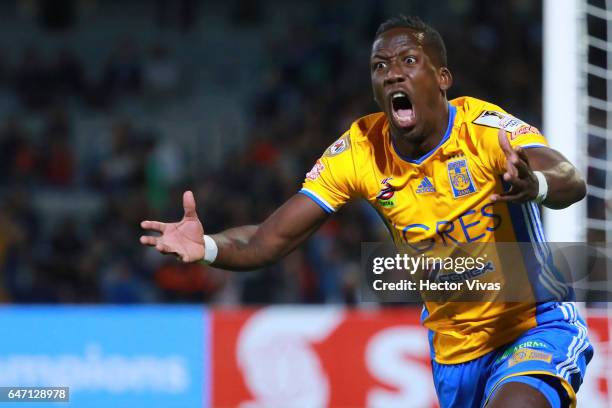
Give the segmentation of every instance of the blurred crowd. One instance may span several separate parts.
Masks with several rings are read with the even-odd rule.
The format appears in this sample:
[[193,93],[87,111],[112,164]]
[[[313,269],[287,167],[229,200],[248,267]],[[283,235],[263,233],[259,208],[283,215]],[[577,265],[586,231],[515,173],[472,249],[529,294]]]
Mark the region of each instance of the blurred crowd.
[[[90,303],[207,302],[219,304],[306,303],[334,302],[351,304],[359,301],[360,242],[387,239],[375,212],[362,203],[349,204],[330,220],[304,245],[274,266],[247,273],[230,273],[198,264],[185,265],[139,245],[141,219],[179,220],[182,215],[180,196],[185,189],[193,189],[206,232],[212,233],[233,226],[260,222],[300,188],[301,181],[318,156],[358,117],[376,110],[371,95],[368,67],[369,48],[377,25],[392,13],[377,1],[368,2],[367,18],[357,21],[347,18],[347,5],[314,2],[309,20],[286,18],[285,36],[271,35],[263,8],[251,6],[253,2],[237,1],[232,13],[218,16],[230,25],[261,34],[266,48],[260,66],[252,67],[257,90],[238,101],[248,117],[247,143],[225,155],[221,166],[211,167],[203,174],[194,171],[185,147],[157,128],[136,121],[129,115],[115,115],[117,106],[130,101],[149,101],[164,110],[164,98],[183,86],[182,58],[174,55],[171,45],[152,44],[144,47],[123,37],[93,77],[84,73],[85,58],[67,47],[50,53],[33,45],[22,50],[16,62],[0,58],[0,100],[5,108],[0,118],[0,299],[5,302],[28,303]],[[450,67],[456,81],[450,97],[469,95],[491,100],[536,126],[541,126],[541,9],[532,2],[504,0],[493,5],[487,1],[457,1],[439,18],[432,7],[421,7],[418,12],[440,30],[447,43]],[[79,145],[79,120],[102,111],[107,116],[104,141]],[[198,24],[192,18],[188,30],[198,30]]]

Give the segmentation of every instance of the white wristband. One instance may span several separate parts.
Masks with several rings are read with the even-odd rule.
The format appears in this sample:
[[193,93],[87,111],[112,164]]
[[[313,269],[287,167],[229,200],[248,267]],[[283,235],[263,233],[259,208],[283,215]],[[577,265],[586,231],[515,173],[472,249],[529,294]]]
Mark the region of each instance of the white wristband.
[[215,241],[208,235],[204,235],[203,238],[204,239],[205,251],[204,257],[202,261],[206,264],[212,264],[215,260],[218,254],[218,247]]
[[542,203],[547,197],[548,191],[548,183],[544,174],[540,171],[533,171],[534,174],[538,180],[538,194],[534,201],[538,203]]

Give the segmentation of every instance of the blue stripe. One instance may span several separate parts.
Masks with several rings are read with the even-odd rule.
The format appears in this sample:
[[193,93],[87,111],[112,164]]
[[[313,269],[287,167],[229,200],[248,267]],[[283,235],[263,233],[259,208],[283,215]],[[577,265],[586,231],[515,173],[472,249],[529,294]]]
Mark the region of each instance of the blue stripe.
[[544,245],[543,233],[542,229],[538,229],[536,216],[533,210],[533,203],[523,204],[527,218],[529,224],[533,232],[535,241],[534,245],[539,251],[540,255],[538,259],[540,268],[540,274],[538,278],[543,285],[547,287],[549,293],[554,294],[556,300],[560,300],[565,297],[566,291],[564,287],[561,283],[555,276],[551,270],[552,260],[549,253],[547,253],[548,247]]
[[568,381],[571,374],[580,370],[577,364],[577,360],[580,353],[584,352],[590,345],[587,335],[587,330],[580,320],[577,312],[573,303],[564,303],[560,305],[567,310],[569,309],[569,313],[571,317],[570,323],[576,327],[578,331],[578,335],[573,337],[576,341],[569,347],[566,360],[556,366],[559,375],[563,376]]
[[578,360],[579,356],[591,346],[591,344],[588,338],[588,330],[585,326],[577,316],[576,321],[570,323],[576,326],[579,331],[580,345],[577,346],[572,356],[570,365],[562,368],[560,373],[565,372],[562,376],[569,381],[571,374],[582,371],[578,365]]
[[525,145],[516,145],[524,149],[536,148],[547,147],[545,144],[529,144]]
[[551,249],[549,245],[545,236],[543,225],[542,226],[540,211],[538,205],[532,202],[531,204],[534,212],[538,228],[543,238],[543,243],[547,257],[547,265],[550,269],[551,274],[561,285],[563,289],[564,297],[564,301],[575,301],[575,293],[572,286],[565,283],[565,278],[564,278],[555,264]]
[[507,203],[507,208],[509,212],[510,216],[510,220],[513,227],[517,243],[518,242],[531,242],[530,238],[520,205],[512,203]]
[[[530,219],[529,214],[528,207],[520,204],[507,203],[507,207],[510,214],[511,223],[513,227],[517,243],[530,243],[533,245],[529,248],[525,245],[519,245],[523,258],[524,265],[533,289],[536,300],[542,298],[546,298],[550,296],[550,289],[542,293],[542,284],[538,284],[540,278],[544,278],[545,273],[543,264],[547,258],[540,245],[537,241],[539,240],[537,228]],[[533,232],[534,240],[531,239],[528,228],[531,226]],[[503,181],[505,191],[509,185]],[[555,286],[550,283],[548,285],[552,287]]]
[[[536,304],[536,322],[538,325],[543,324],[538,319],[538,317],[546,312],[550,313],[552,311],[556,309],[557,310],[561,310],[559,306],[562,304],[560,302],[552,301],[548,301],[550,302],[545,302]],[[556,320],[563,320],[563,316],[559,316]]]
[[335,211],[331,208],[312,193],[303,189],[298,192],[302,194],[303,194],[311,199],[322,208],[325,212],[329,214],[334,212]]
[[423,305],[420,317],[420,323],[422,324],[429,315],[429,313],[425,305]]
[[404,156],[399,152],[391,135],[390,136],[391,141],[394,149],[398,156],[403,160],[410,163],[415,164],[420,164],[429,157],[450,138],[456,114],[456,107],[455,107],[449,103],[449,118],[447,128],[445,133],[442,139],[437,146],[420,158],[415,160],[406,156]]
[[551,264],[556,271],[556,269],[552,261],[552,252],[546,238],[543,226],[542,224],[540,211],[538,206],[535,202],[530,202],[538,230],[542,239],[542,244],[547,257],[551,262]]
[[[430,329],[428,329],[428,339],[430,350],[430,356],[432,363],[435,361],[435,352],[433,343],[434,331]],[[429,311],[427,309],[425,305],[423,305],[421,314],[420,321],[422,325],[429,315]]]
[[536,216],[533,210],[533,203],[528,203],[522,205],[527,223],[531,230],[534,238],[533,245],[538,251],[539,256],[538,257],[539,267],[535,272],[539,272],[538,279],[547,289],[549,293],[554,293],[556,299],[561,300],[565,295],[565,291],[563,286],[550,270],[551,261],[550,255],[546,252],[547,247],[542,245],[543,239],[543,232],[537,228],[537,223]]
[[540,212],[538,206],[533,202],[529,203],[531,210],[531,215],[534,221],[536,229],[538,230],[540,240],[540,244],[543,249],[544,254],[543,267],[550,280],[561,292],[563,300],[574,300],[574,290],[566,284],[563,277],[554,263],[554,260],[552,256],[552,252],[546,240],[541,220]]

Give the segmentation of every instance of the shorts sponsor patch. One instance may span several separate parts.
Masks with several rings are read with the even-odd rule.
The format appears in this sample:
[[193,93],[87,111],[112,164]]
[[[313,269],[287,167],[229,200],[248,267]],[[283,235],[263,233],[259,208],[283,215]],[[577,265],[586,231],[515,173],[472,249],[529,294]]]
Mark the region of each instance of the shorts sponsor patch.
[[317,160],[315,164],[310,171],[306,174],[306,178],[310,180],[315,180],[319,177],[321,173],[325,168],[325,167],[321,161],[322,160]]
[[502,112],[486,110],[481,113],[478,118],[473,121],[473,123],[481,125],[505,130],[509,132],[514,132],[518,130],[522,127],[527,125],[526,123],[519,119],[511,115]]
[[514,352],[508,361],[508,366],[511,367],[518,364],[528,361],[543,361],[549,364],[552,360],[552,354],[547,352],[542,351],[529,348],[522,348]]
[[504,352],[496,361],[498,362],[507,358],[521,349],[528,348],[535,349],[533,348],[540,349],[547,349],[550,347],[545,343],[540,341],[534,340],[525,341],[507,349]]

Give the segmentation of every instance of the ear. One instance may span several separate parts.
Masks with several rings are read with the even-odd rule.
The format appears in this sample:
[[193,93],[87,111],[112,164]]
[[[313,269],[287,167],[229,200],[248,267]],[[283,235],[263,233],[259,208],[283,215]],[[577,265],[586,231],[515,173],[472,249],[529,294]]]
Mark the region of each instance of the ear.
[[446,91],[451,87],[453,83],[453,79],[452,75],[450,71],[447,67],[443,67],[439,68],[439,84],[440,88],[442,91]]

